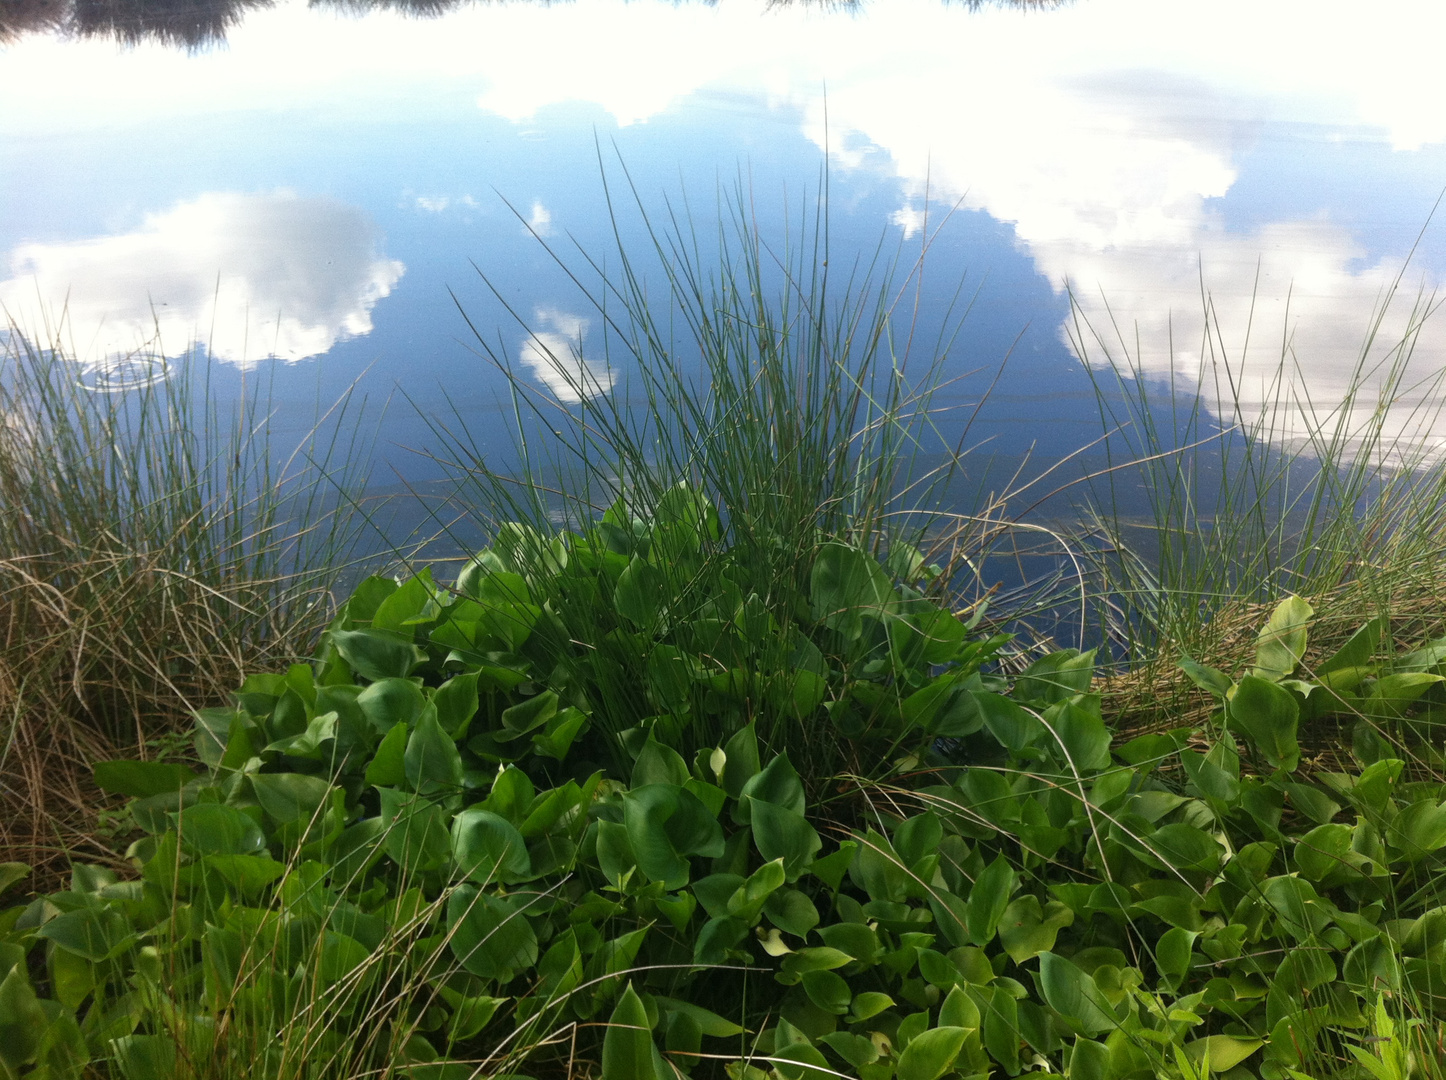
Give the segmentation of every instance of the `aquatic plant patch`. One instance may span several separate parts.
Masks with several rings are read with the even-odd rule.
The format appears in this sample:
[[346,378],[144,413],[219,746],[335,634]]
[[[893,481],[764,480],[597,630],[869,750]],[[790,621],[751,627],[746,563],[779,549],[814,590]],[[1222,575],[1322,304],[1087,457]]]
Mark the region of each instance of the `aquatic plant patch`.
[[[130,1080],[177,1076],[557,1076],[917,1080],[1054,1073],[1078,1078],[1408,1076],[1446,1011],[1446,904],[1435,889],[1446,844],[1446,785],[1407,774],[1403,744],[1442,681],[1437,644],[1403,657],[1379,656],[1379,627],[1368,627],[1308,678],[1299,669],[1312,612],[1295,599],[1276,610],[1240,678],[1188,665],[1221,704],[1209,728],[1149,735],[1116,747],[1101,716],[1091,653],[1056,651],[1010,681],[982,669],[996,649],[919,591],[928,569],[898,550],[887,557],[821,537],[801,603],[773,610],[746,591],[745,567],[706,573],[687,554],[709,542],[705,511],[673,542],[657,517],[630,519],[618,508],[590,533],[552,536],[507,530],[449,586],[429,575],[362,583],[310,664],[248,678],[233,706],[197,715],[198,771],[177,763],[108,762],[95,769],[100,785],[131,798],[133,877],[77,865],[71,887],[0,915],[0,1060],[14,1077],[72,1077],[98,1062]],[[1300,770],[1300,719],[1332,708],[1361,717],[1358,769],[1311,776]],[[799,772],[786,726],[872,767],[822,775]],[[614,617],[612,639],[573,639],[567,620],[581,603],[592,626]],[[631,684],[631,714],[598,694]]]

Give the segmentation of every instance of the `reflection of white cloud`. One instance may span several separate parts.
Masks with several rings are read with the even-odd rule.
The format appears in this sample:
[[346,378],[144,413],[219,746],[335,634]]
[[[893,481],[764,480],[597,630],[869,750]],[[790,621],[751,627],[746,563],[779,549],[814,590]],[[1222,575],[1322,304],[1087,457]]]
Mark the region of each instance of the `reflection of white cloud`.
[[538,236],[548,236],[551,232],[552,216],[550,212],[540,201],[534,200],[528,222],[529,229]]
[[371,307],[389,292],[404,270],[401,263],[378,256],[374,229],[360,210],[335,201],[280,192],[260,195],[211,193],[146,217],[142,228],[130,233],[71,242],[22,244],[8,254],[7,280],[0,280],[0,304],[23,326],[53,325],[63,310],[66,335],[82,358],[95,362],[156,342],[173,356],[198,340],[218,359],[245,366],[270,355],[289,362],[325,353],[338,341],[371,332]]
[[589,325],[586,318],[554,309],[538,309],[535,314],[537,326],[521,344],[520,359],[560,402],[572,404],[610,392],[616,380],[616,375],[605,363],[601,365],[584,358],[582,354],[583,340]]
[[905,206],[892,213],[889,218],[890,224],[903,228],[903,236],[905,240],[911,239],[923,229],[928,221],[926,212],[912,206]]

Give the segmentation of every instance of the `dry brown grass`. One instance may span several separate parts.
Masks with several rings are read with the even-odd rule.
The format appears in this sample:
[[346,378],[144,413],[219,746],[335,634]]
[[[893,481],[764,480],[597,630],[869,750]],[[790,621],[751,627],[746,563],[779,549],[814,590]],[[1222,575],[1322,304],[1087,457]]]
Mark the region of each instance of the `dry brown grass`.
[[[307,655],[333,607],[330,587],[347,565],[355,520],[327,508],[354,505],[355,477],[330,475],[327,466],[337,441],[356,434],[342,402],[286,457],[270,439],[268,404],[260,390],[222,405],[201,362],[188,358],[161,379],[109,394],[86,387],[59,347],[39,345],[13,326],[0,339],[0,861],[22,861],[36,868],[27,887],[44,891],[65,873],[68,861],[111,862],[120,839],[106,821],[113,803],[91,784],[91,765],[100,759],[184,753],[193,709],[225,702],[249,671],[276,669]],[[368,456],[354,441],[336,451],[352,468]]]

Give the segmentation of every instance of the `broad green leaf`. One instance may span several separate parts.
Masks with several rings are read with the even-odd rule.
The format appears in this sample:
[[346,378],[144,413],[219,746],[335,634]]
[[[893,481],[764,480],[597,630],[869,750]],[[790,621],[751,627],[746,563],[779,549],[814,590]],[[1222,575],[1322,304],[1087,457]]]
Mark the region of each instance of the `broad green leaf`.
[[1067,700],[1052,710],[1049,719],[1069,765],[1073,770],[1085,775],[1107,769],[1111,764],[1110,751],[1112,738],[1099,713],[1097,699],[1092,710],[1074,700]]
[[601,1076],[609,1080],[660,1080],[654,1066],[654,1046],[647,1010],[630,983],[621,996],[608,1022],[602,1049]]
[[750,722],[747,726],[739,729],[722,748],[726,760],[719,778],[721,784],[730,797],[737,799],[742,793],[745,786],[760,770],[761,766],[754,724]]
[[817,832],[800,813],[772,803],[752,800],[751,811],[753,839],[761,856],[766,860],[782,859],[787,879],[792,882],[808,869],[814,857],[823,845]]
[[992,939],[1016,885],[1016,878],[1008,861],[1001,854],[980,874],[970,889],[966,905],[966,920],[970,941],[975,945],[984,946]]
[[522,834],[508,820],[488,811],[474,807],[463,811],[454,818],[451,831],[453,861],[459,874],[483,885],[502,883],[509,884],[525,879],[531,874],[531,863]]
[[1208,1075],[1214,1076],[1225,1072],[1242,1063],[1264,1044],[1264,1040],[1227,1035],[1212,1035],[1186,1043],[1183,1048],[1186,1057],[1192,1064],[1202,1068],[1208,1067]]
[[1249,674],[1240,680],[1226,710],[1233,728],[1244,734],[1273,767],[1293,772],[1299,764],[1300,751],[1296,735],[1299,711],[1295,698],[1288,691],[1265,679]]
[[1315,669],[1316,676],[1320,677],[1349,668],[1363,668],[1375,658],[1386,624],[1384,617],[1376,616],[1360,627],[1337,652]]
[[99,962],[114,959],[133,945],[137,939],[126,918],[115,909],[88,907],[62,913],[44,924],[37,932],[38,936],[53,942],[57,946],[92,961]]
[[849,1015],[850,1022],[860,1022],[868,1020],[890,1008],[895,1004],[893,999],[885,993],[874,991],[865,991],[856,995],[852,1004]]
[[1386,828],[1386,840],[1407,859],[1413,861],[1418,860],[1446,846],[1446,800],[1439,803],[1430,797],[1416,801],[1404,809]]
[[423,799],[392,788],[378,788],[386,852],[408,875],[437,869],[445,864],[450,855],[450,844],[445,814],[441,808]]
[[197,778],[195,773],[183,765],[171,763],[115,760],[97,762],[93,769],[95,784],[103,790],[140,798],[175,792]]
[[764,904],[764,912],[772,923],[780,929],[802,939],[821,921],[818,910],[806,894],[796,889],[781,889],[769,896]]
[[939,1020],[940,1027],[961,1027],[967,1029],[977,1029],[980,1025],[982,1018],[977,1004],[961,985],[955,985],[950,990],[944,1002],[940,1007]]
[[306,823],[314,818],[334,788],[325,779],[296,773],[258,773],[249,775],[253,791],[263,810],[276,821],[283,824]]
[[1081,652],[1075,649],[1065,649],[1046,655],[1033,663],[1017,678],[1013,696],[1021,700],[1052,704],[1064,701],[1076,695],[1088,693],[1093,678],[1095,651]]
[[404,767],[408,784],[419,793],[454,790],[460,786],[462,777],[462,764],[459,752],[453,739],[443,731],[438,720],[436,708],[429,705],[422,713],[409,737],[404,755]]
[[1054,947],[1059,930],[1073,924],[1075,912],[1062,903],[1052,900],[1042,910],[1038,897],[1027,894],[1012,901],[999,919],[998,932],[1001,944],[1014,962],[1020,964]]
[[821,969],[804,972],[801,976],[802,984],[807,995],[814,1005],[826,1012],[841,1015],[847,1012],[852,1000],[852,992],[843,978],[831,970]]
[[18,1076],[21,1067],[33,1061],[38,1049],[48,1018],[29,982],[22,964],[15,964],[0,982],[0,1061]]
[[1162,826],[1145,839],[1145,844],[1158,859],[1167,865],[1183,871],[1208,874],[1213,874],[1219,867],[1223,852],[1218,841],[1208,833],[1198,828],[1180,823]]
[[680,787],[691,777],[686,764],[677,751],[659,742],[650,734],[634,763],[630,786],[634,788],[655,784],[668,784]]
[[420,688],[411,680],[400,678],[389,678],[373,682],[357,695],[355,703],[374,730],[380,734],[389,733],[399,722],[409,727],[418,720],[427,704],[426,698]]
[[837,631],[847,640],[856,640],[862,635],[863,619],[866,615],[881,619],[895,596],[894,587],[887,574],[873,557],[861,549],[832,541],[821,547],[810,575],[810,597],[814,619]]
[[461,885],[454,889],[447,901],[447,920],[452,935],[450,945],[453,953],[468,971],[481,978],[505,981],[518,971],[531,967],[538,960],[537,939],[531,924],[523,913],[525,906],[515,899],[493,897],[471,885]]
[[478,672],[454,676],[437,688],[432,697],[432,702],[436,708],[438,721],[444,731],[455,740],[464,739],[468,726],[479,708]]
[[229,854],[214,854],[204,857],[203,864],[207,870],[217,873],[229,884],[245,897],[255,897],[267,886],[281,878],[286,871],[286,865],[263,855]]
[[30,867],[24,862],[0,862],[0,896],[31,873]]
[[136,1035],[132,1034],[113,1040],[111,1047],[122,1076],[127,1080],[173,1080],[178,1075],[177,1062],[178,1047],[174,1039],[167,1035]]
[[1200,688],[1222,699],[1228,696],[1234,685],[1230,678],[1222,672],[1197,662],[1187,655],[1182,655],[1178,663],[1179,668]]
[[744,823],[748,822],[751,809],[750,798],[754,803],[763,802],[802,815],[807,808],[804,787],[786,752],[774,757],[765,768],[748,779],[741,789],[739,799]]
[[1293,852],[1297,867],[1301,874],[1309,880],[1318,882],[1337,870],[1350,867],[1349,857],[1352,853],[1353,827],[1342,824],[1324,824],[1311,830],[1297,841]]
[[897,1066],[897,1080],[935,1080],[949,1070],[963,1045],[968,1030],[962,1027],[945,1026],[927,1030],[909,1041],[899,1058]]
[[408,724],[403,721],[397,723],[383,738],[365,772],[364,780],[367,785],[381,787],[401,787],[406,779],[405,754],[408,736]]
[[1251,675],[1272,682],[1288,677],[1298,665],[1306,649],[1308,634],[1307,627],[1315,612],[1309,603],[1297,596],[1291,596],[1277,605],[1258,637],[1256,653],[1256,664]]
[[1109,1002],[1092,978],[1069,960],[1050,952],[1040,954],[1040,985],[1046,1001],[1057,1012],[1086,1035],[1096,1036],[1114,1029],[1116,1024]]
[[1161,980],[1171,991],[1177,990],[1190,970],[1192,959],[1192,948],[1199,933],[1180,927],[1171,927],[1155,945],[1156,967]]
[[669,592],[666,578],[660,569],[635,554],[618,579],[614,593],[614,599],[618,613],[642,630],[650,630],[659,618],[662,602]]
[[181,844],[188,852],[203,855],[252,855],[262,853],[266,847],[266,838],[258,824],[247,814],[232,807],[214,803],[199,803],[184,809],[174,816]]
[[329,639],[350,667],[360,676],[370,681],[407,676],[416,665],[425,659],[425,654],[413,644],[385,631],[363,629],[359,630],[328,630]]
[[983,725],[1002,746],[1017,754],[1026,747],[1036,743],[1046,732],[1037,718],[1013,700],[1003,695],[980,691],[972,693],[983,720]]
[[669,1012],[683,1012],[690,1016],[703,1034],[713,1038],[730,1038],[743,1034],[743,1029],[733,1022],[690,1002],[684,1002],[675,998],[665,998],[660,993],[654,995],[659,1009],[665,1009]]
[[420,573],[410,578],[389,594],[378,604],[371,618],[372,628],[392,631],[410,638],[412,631],[410,622],[423,613],[434,601],[435,585],[429,568],[424,568]]

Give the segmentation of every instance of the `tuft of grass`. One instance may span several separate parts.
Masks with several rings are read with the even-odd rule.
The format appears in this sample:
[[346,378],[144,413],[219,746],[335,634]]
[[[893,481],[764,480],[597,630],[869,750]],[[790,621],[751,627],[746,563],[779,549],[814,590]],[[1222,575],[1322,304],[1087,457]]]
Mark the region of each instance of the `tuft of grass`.
[[357,534],[352,517],[335,509],[352,505],[362,478],[353,466],[333,471],[331,461],[365,461],[356,402],[342,398],[287,455],[277,454],[264,386],[253,386],[232,403],[224,403],[205,362],[193,356],[169,365],[157,355],[131,357],[128,370],[149,375],[123,384],[87,385],[58,339],[38,341],[12,324],[0,338],[0,772],[0,847],[12,858],[59,868],[67,855],[102,861],[112,858],[105,835],[95,835],[103,799],[88,781],[92,761],[123,756],[150,758],[178,749],[192,709],[224,700],[249,671],[306,656],[332,609],[331,586],[343,570]]
[[[716,232],[701,232],[689,207],[667,202],[661,215],[649,209],[624,169],[625,184],[606,184],[615,242],[605,257],[580,249],[568,253],[536,238],[573,282],[604,326],[600,345],[584,356],[581,341],[563,349],[555,335],[538,333],[508,307],[527,335],[524,360],[543,377],[534,384],[517,358],[472,325],[480,352],[508,376],[518,470],[491,466],[482,441],[463,415],[429,421],[440,446],[434,459],[451,474],[451,506],[436,517],[444,532],[460,520],[490,536],[505,522],[521,522],[538,538],[589,525],[609,509],[618,522],[650,518],[684,483],[718,510],[717,530],[669,587],[669,596],[712,598],[728,591],[717,579],[729,565],[742,600],[756,595],[780,629],[781,641],[809,601],[809,574],[820,546],[833,537],[882,553],[892,545],[916,543],[947,564],[937,579],[941,590],[997,521],[944,513],[943,494],[961,467],[968,413],[947,430],[931,403],[951,341],[969,310],[958,292],[936,340],[915,341],[913,305],[928,240],[915,259],[881,245],[851,260],[830,257],[825,176],[817,203],[806,207],[775,242],[767,241],[742,183],[721,197]],[[819,776],[837,760],[818,731],[759,731],[760,738]],[[595,677],[620,717],[637,717],[637,687],[608,684],[608,667],[600,663]],[[568,625],[573,642],[602,642],[608,627],[588,624],[586,614]],[[647,240],[641,251],[624,241],[625,216],[635,214]],[[532,554],[540,573],[553,554],[543,541]],[[504,292],[483,274],[483,283],[505,307]],[[608,724],[606,704],[594,723]]]

